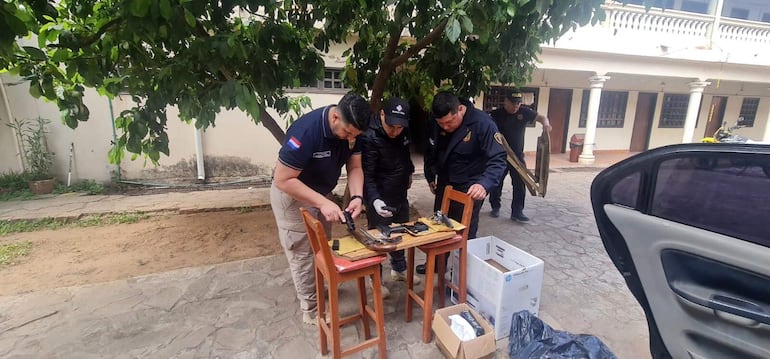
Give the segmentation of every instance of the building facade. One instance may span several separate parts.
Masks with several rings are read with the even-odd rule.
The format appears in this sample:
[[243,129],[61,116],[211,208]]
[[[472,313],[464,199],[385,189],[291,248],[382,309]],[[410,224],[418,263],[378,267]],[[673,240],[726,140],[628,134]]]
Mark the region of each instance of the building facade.
[[[626,6],[612,1],[605,4],[606,19],[596,25],[575,29],[554,43],[544,45],[537,69],[530,83],[522,87],[531,106],[549,117],[553,128],[551,135],[552,153],[569,152],[569,140],[574,134],[584,135],[584,150],[579,162],[589,164],[604,151],[639,151],[671,144],[697,141],[712,134],[723,122],[744,124],[741,134],[752,139],[770,142],[770,9],[764,0],[660,0],[659,7],[646,11],[639,0],[632,0]],[[113,118],[122,110],[130,107],[129,98],[109,100],[89,90],[85,100],[91,111],[91,118],[74,131],[60,123],[56,105],[35,100],[28,95],[28,84],[3,74],[0,96],[0,125],[13,118],[45,117],[51,119],[49,146],[55,154],[55,170],[59,178],[90,179],[105,182],[115,178],[142,183],[170,183],[200,178],[197,158],[202,154],[205,179],[269,179],[280,146],[264,127],[255,125],[243,112],[231,111],[220,113],[214,127],[198,133],[193,126],[174,120],[174,109],[169,110],[170,157],[161,157],[158,167],[142,159],[126,160],[118,166],[108,164],[107,155],[114,135]],[[324,79],[314,86],[291,90],[291,94],[310,96],[314,107],[335,103],[347,91],[339,76],[346,60],[341,56],[346,47],[338,44],[325,55],[326,69]],[[0,171],[23,171],[18,142],[8,126],[0,126]],[[505,86],[494,86],[476,101],[477,106],[491,109],[500,105]],[[539,129],[527,132],[526,151],[534,151]]]

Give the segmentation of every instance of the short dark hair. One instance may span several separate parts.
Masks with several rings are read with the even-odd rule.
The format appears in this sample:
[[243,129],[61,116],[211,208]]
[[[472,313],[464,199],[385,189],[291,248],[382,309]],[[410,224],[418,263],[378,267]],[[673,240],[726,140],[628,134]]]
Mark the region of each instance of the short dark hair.
[[372,115],[372,112],[368,102],[360,95],[350,92],[343,97],[339,102],[337,106],[342,115],[343,121],[353,126],[362,132],[368,129],[370,119]]
[[434,97],[432,105],[432,112],[435,118],[438,119],[443,117],[450,113],[457,113],[460,102],[457,96],[450,92],[442,91],[437,93]]

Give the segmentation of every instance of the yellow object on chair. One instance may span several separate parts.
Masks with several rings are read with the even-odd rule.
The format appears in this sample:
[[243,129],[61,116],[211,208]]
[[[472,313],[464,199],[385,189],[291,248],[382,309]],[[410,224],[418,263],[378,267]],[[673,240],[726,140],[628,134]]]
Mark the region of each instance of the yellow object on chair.
[[[359,250],[367,248],[364,245],[352,236],[346,236],[338,239],[339,241],[339,249],[334,252],[338,255],[342,255]],[[332,246],[333,241],[329,241],[329,246]]]

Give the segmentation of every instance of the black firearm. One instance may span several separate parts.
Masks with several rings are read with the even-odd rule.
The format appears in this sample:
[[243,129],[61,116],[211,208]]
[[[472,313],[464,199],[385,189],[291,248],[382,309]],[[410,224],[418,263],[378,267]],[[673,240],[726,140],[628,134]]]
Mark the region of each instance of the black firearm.
[[[382,224],[377,226],[377,229],[381,232],[381,236],[384,238],[390,238],[391,234],[396,233],[403,233],[407,232],[407,228],[405,226],[401,225],[391,226]],[[398,238],[400,239],[400,235]]]

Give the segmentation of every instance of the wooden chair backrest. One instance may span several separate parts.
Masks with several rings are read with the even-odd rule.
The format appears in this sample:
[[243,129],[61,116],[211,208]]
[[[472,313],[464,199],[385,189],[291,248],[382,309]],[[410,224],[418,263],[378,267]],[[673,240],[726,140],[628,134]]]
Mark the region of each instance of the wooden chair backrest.
[[[448,215],[451,202],[457,202],[463,206],[462,218],[458,221],[463,224],[466,228],[460,232],[464,240],[468,239],[469,230],[474,206],[474,201],[468,194],[455,190],[449,184],[444,189],[441,207],[441,211],[446,215]],[[452,219],[459,220],[455,218],[454,218]]]
[[311,246],[315,255],[321,254],[321,256],[327,265],[332,265],[333,261],[332,260],[331,249],[330,249],[324,228],[321,222],[312,215],[304,208],[300,208],[300,212],[301,212]]

